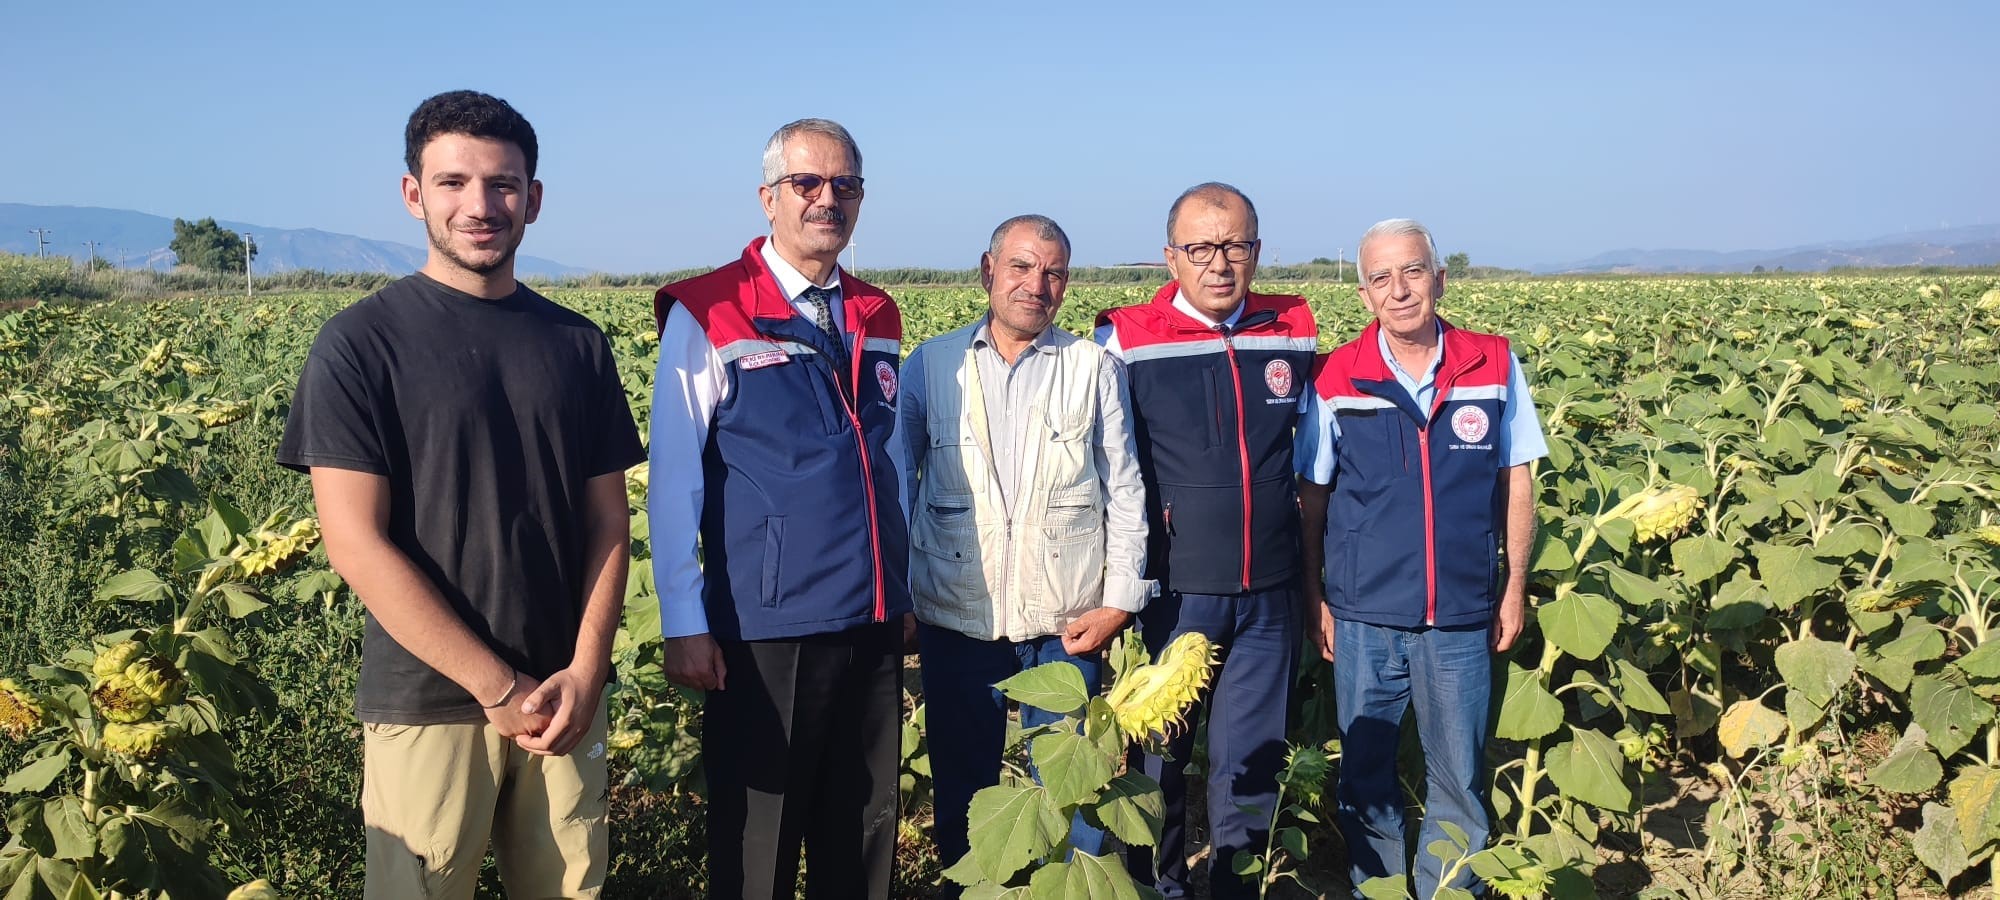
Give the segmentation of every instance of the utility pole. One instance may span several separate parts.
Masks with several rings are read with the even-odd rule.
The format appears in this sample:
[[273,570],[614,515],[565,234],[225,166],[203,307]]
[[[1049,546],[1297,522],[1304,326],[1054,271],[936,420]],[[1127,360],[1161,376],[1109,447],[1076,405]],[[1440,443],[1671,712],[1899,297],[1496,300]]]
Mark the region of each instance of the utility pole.
[[1338,253],[1339,257],[1337,261],[1336,270],[1337,283],[1344,283],[1344,247],[1339,249]]
[[83,243],[86,247],[88,251],[87,262],[87,272],[94,275],[94,263],[97,256],[97,247],[99,242],[92,240],[88,240]]
[[45,248],[50,242],[47,236],[53,233],[50,229],[42,228],[28,229],[28,232],[37,236],[38,245],[36,254],[38,258],[45,256]]
[[252,253],[254,246],[251,233],[245,231],[243,235],[246,276],[246,297],[254,300],[254,285],[252,279]]
[[849,255],[848,272],[857,274],[858,270],[856,263],[856,253],[855,249],[858,245],[858,242],[850,238],[849,245]]

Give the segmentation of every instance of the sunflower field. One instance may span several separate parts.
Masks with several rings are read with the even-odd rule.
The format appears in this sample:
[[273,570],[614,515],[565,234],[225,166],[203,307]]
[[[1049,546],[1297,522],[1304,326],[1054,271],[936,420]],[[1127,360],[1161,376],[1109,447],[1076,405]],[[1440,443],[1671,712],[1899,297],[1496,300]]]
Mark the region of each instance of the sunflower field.
[[[1507,334],[1524,362],[1553,453],[1538,466],[1540,522],[1526,638],[1495,663],[1494,846],[1415,848],[1469,868],[1505,897],[1956,896],[2000,885],[2000,491],[2000,276],[1825,276],[1452,282],[1441,308],[1453,324]],[[271,462],[294,384],[319,324],[359,294],[294,293],[86,305],[49,301],[0,315],[0,684],[0,802],[6,808],[0,898],[358,896],[363,834],[357,810],[360,736],[351,706],[363,611],[317,549],[308,482]],[[641,467],[629,474],[634,558],[612,696],[615,812],[610,897],[702,896],[699,697],[664,682]],[[1285,897],[1347,891],[1328,787],[1340,759],[1317,662],[1299,675],[1294,752],[1269,850],[1225,866]],[[1096,739],[1111,762],[1039,795],[1015,768],[1014,809],[975,842],[992,848],[1081,808],[1120,818],[1119,837],[1144,841],[1149,801],[1116,767],[1109,705],[1063,694],[1088,736],[1024,735],[1023,744],[1080,749]],[[958,871],[982,896],[1127,896],[1129,884],[1062,864],[1052,842],[1019,841]],[[557,289],[550,296],[596,320],[611,337],[642,434],[650,407],[655,349],[649,291]],[[953,863],[929,852],[921,698],[910,696],[900,894],[925,897]],[[893,289],[905,316],[905,351],[984,312],[977,288]],[[1365,315],[1349,284],[1263,284],[1312,299],[1329,348],[1359,331]],[[1099,309],[1148,300],[1152,286],[1076,285],[1058,322],[1084,334]],[[1366,885],[1370,896],[1400,896],[1400,885]]]

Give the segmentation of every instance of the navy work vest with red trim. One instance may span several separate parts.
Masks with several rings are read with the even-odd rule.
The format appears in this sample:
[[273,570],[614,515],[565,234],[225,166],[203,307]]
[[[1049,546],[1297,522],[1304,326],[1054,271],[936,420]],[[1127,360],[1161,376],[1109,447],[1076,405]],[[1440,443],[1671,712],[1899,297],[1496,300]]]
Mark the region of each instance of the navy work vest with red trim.
[[1326,593],[1335,618],[1395,627],[1460,626],[1490,622],[1497,596],[1498,536],[1505,521],[1499,437],[1508,397],[1511,355],[1506,338],[1443,325],[1435,401],[1426,418],[1381,356],[1377,324],[1370,324],[1357,339],[1332,351],[1315,377],[1315,389],[1335,417],[1339,431],[1325,543]]
[[901,315],[888,294],[842,271],[841,288],[848,327],[856,333],[847,373],[837,379],[829,336],[795,312],[761,256],[762,237],[751,242],[741,259],[710,273],[665,286],[655,296],[656,326],[677,302],[692,313],[726,367],[728,398],[715,409],[702,458],[705,488],[700,527],[704,575],[703,598],[711,633],[723,639],[759,640],[825,634],[900,616],[912,610],[907,588],[908,544],[897,479],[885,448],[893,433],[900,360]]
[[1270,589],[1296,578],[1300,567],[1300,534],[1293,466],[1293,438],[1316,352],[1317,326],[1303,297],[1249,293],[1237,324],[1220,331],[1174,307],[1177,286],[1169,282],[1149,303],[1103,311],[1096,323],[1112,326],[1128,372],[1136,445],[1146,490],[1149,522],[1148,575],[1172,591],[1223,595]]

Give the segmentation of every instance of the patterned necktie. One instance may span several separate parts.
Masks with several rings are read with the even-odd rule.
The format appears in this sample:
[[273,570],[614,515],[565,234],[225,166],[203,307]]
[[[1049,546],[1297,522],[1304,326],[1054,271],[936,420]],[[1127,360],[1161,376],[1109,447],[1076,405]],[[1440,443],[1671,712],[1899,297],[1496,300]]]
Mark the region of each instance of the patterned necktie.
[[840,331],[836,327],[833,320],[831,300],[833,295],[832,290],[818,287],[808,287],[799,297],[810,309],[812,323],[827,336],[836,370],[844,376],[847,369],[847,356],[845,344]]

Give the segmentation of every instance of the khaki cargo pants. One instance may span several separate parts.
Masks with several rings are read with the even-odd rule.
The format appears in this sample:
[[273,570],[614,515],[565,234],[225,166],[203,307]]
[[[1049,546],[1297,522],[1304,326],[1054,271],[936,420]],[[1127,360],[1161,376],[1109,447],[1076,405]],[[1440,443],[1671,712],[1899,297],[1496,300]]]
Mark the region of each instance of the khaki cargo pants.
[[484,722],[425,725],[365,724],[362,810],[367,827],[366,900],[472,900],[490,836],[500,875],[512,900],[599,897],[608,860],[606,737],[606,711],[601,703],[589,732],[568,757],[533,756]]

